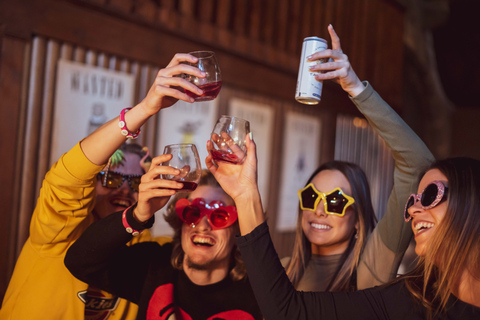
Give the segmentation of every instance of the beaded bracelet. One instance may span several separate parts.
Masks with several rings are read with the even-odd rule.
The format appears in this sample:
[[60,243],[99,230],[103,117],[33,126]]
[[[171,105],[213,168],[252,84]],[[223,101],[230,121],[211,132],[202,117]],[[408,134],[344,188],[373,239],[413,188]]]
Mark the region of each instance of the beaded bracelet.
[[128,139],[137,139],[141,131],[139,128],[135,133],[131,133],[127,128],[125,120],[125,113],[133,108],[126,108],[122,110],[120,114],[120,120],[118,124],[118,125],[121,129],[121,134],[125,136]]

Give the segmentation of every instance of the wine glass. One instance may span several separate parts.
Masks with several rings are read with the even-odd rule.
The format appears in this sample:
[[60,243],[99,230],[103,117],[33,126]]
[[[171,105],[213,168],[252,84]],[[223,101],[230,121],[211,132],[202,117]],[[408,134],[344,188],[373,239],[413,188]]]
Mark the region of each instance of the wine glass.
[[250,133],[250,125],[248,121],[237,117],[222,115],[217,121],[211,135],[210,153],[216,162],[221,161],[227,162],[233,164],[242,164],[247,154],[246,142],[245,139],[247,134]]
[[185,79],[191,82],[204,91],[204,93],[200,96],[188,90],[184,90],[186,94],[194,98],[196,102],[214,100],[219,93],[222,85],[221,76],[221,72],[214,52],[210,51],[197,51],[188,53],[198,58],[197,63],[186,63],[196,67],[207,74],[205,77],[201,78],[187,74],[184,74]]
[[201,175],[201,166],[197,149],[194,144],[173,144],[171,145],[167,145],[164,150],[164,154],[172,154],[172,159],[161,164],[164,166],[170,166],[181,171],[179,175],[174,175],[162,174],[161,177],[163,179],[177,181],[183,183],[183,188],[176,191],[185,191],[187,192],[194,191],[198,185]]

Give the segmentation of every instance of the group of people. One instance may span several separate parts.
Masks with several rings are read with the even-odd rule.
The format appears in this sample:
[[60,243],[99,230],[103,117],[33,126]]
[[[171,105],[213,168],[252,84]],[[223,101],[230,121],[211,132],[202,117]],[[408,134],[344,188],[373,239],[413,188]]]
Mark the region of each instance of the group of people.
[[[172,157],[167,154],[149,158],[148,151],[133,143],[125,143],[126,139],[136,137],[142,125],[152,116],[179,100],[194,102],[183,90],[202,94],[201,90],[177,74],[185,73],[203,77],[204,72],[181,62],[194,62],[196,58],[187,54],[176,54],[168,66],[159,71],[154,83],[143,101],[93,132],[60,158],[46,175],[32,219],[29,237],[18,260],[0,312],[0,319],[339,319],[479,319],[480,312],[480,161],[466,158],[436,160],[419,138],[373,89],[370,83],[360,81],[342,50],[339,39],[333,28],[328,26],[333,48],[311,55],[310,60],[330,60],[312,67],[318,81],[332,80],[338,83],[389,147],[395,160],[394,183],[383,218],[377,223],[372,205],[368,181],[362,169],[353,163],[333,161],[321,165],[298,192],[299,204],[296,236],[292,254],[281,262],[271,241],[258,187],[256,149],[252,134],[247,135],[247,155],[242,165],[217,162],[208,154],[199,187],[191,192],[176,192],[182,188],[182,183],[158,178],[163,174],[178,175],[180,170],[161,165]],[[153,238],[147,230],[154,224],[154,213],[168,204],[165,218],[174,231],[173,239]],[[416,242],[417,267],[405,275],[397,277],[397,269],[413,236]]]

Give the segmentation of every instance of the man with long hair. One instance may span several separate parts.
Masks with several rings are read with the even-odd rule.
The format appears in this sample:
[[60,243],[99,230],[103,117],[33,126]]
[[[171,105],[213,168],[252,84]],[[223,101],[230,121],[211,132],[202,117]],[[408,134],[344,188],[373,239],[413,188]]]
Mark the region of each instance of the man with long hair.
[[125,245],[133,236],[125,228],[140,232],[153,225],[154,213],[165,205],[169,198],[180,189],[182,184],[177,182],[158,178],[161,174],[178,174],[179,170],[158,164],[167,160],[172,155],[163,155],[153,159],[150,171],[142,177],[138,204],[94,223],[87,230],[69,250],[65,259],[66,266],[77,278],[134,302],[139,306],[138,319],[219,319],[263,319],[247,278],[245,269],[234,239],[239,230],[236,210],[232,199],[227,195],[208,171],[204,171],[198,187],[191,193],[177,193],[168,208],[165,218],[175,231],[173,242],[162,245],[144,242],[131,246]]

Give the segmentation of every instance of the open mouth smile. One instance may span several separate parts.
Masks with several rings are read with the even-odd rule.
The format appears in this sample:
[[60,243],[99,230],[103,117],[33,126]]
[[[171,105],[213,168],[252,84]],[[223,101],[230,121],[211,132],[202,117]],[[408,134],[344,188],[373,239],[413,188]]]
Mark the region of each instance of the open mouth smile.
[[430,229],[435,225],[434,223],[424,222],[419,222],[414,225],[414,229],[417,235],[425,231]]
[[216,243],[216,242],[213,238],[205,236],[198,235],[194,235],[191,239],[194,245],[196,246],[200,246],[211,247],[215,245]]
[[332,229],[332,227],[328,225],[324,224],[314,223],[310,223],[310,226],[315,229],[322,230],[327,230]]

